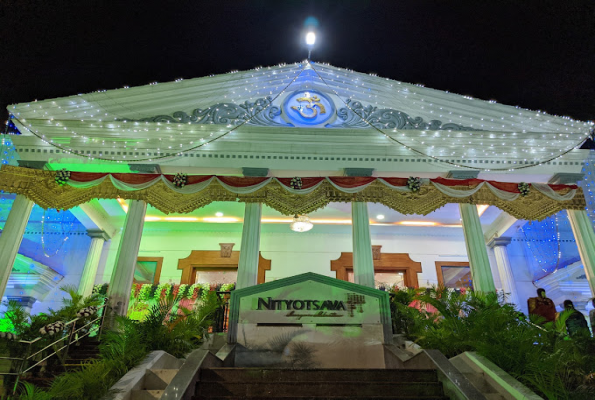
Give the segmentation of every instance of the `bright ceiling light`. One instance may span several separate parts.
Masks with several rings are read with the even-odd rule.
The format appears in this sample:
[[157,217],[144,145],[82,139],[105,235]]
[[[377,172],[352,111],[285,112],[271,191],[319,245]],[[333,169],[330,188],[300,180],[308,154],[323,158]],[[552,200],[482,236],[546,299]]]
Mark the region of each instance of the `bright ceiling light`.
[[217,217],[223,217],[224,214],[221,212],[216,212],[215,215]]
[[434,226],[438,225],[438,223],[429,221],[403,221],[399,222],[400,225],[415,226]]
[[165,221],[178,222],[195,222],[199,220],[198,218],[194,217],[167,217],[163,218]]
[[286,218],[262,218],[261,221],[261,223],[291,223],[293,220],[294,219]]
[[223,223],[233,223],[241,221],[237,218],[231,217],[206,217],[201,220],[204,222]]
[[162,219],[161,217],[151,216],[146,216],[144,220],[147,222],[161,221]]
[[351,219],[340,220],[338,219],[312,219],[311,222],[319,224],[340,224],[338,225],[346,224],[350,224],[352,223]]
[[314,227],[312,223],[306,215],[295,215],[293,221],[290,225],[290,229],[296,232],[305,232],[310,230]]
[[307,33],[305,38],[307,46],[312,46],[314,45],[316,40],[316,36],[314,32],[312,31],[311,31]]
[[378,214],[376,217],[377,220],[384,220],[385,218],[385,216],[381,214]]
[[478,215],[481,217],[484,212],[489,208],[489,205],[477,205],[476,208],[477,206]]

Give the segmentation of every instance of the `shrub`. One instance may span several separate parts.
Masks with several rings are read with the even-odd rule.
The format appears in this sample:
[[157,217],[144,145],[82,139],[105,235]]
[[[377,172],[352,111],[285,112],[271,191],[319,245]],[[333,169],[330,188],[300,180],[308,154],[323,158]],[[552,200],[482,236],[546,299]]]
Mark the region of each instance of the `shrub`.
[[[162,350],[178,357],[183,357],[202,343],[212,323],[211,319],[219,304],[216,294],[212,291],[200,305],[193,310],[179,308],[179,299],[174,299],[172,295],[151,307],[144,321],[137,321],[124,317],[117,317],[111,330],[105,330],[100,347],[100,358],[83,364],[80,370],[64,373],[55,378],[49,390],[42,390],[28,383],[23,383],[18,400],[43,400],[57,398],[71,400],[98,400],[108,394],[111,387],[128,371],[142,361],[151,351]],[[59,315],[67,315],[65,311]],[[171,312],[175,309],[180,311]]]
[[504,298],[492,293],[487,294],[471,292],[462,294],[443,288],[435,288],[423,293],[416,293],[415,298],[423,303],[432,305],[439,311],[437,316],[412,308],[395,315],[395,319],[406,320],[402,332],[425,348],[438,349],[450,358],[466,351],[475,351],[489,359],[512,376],[542,396],[548,399],[567,400],[593,399],[595,391],[595,340],[589,336],[567,338],[565,321],[569,314],[564,311],[555,322],[537,326],[535,319],[528,320],[513,305],[504,303]]

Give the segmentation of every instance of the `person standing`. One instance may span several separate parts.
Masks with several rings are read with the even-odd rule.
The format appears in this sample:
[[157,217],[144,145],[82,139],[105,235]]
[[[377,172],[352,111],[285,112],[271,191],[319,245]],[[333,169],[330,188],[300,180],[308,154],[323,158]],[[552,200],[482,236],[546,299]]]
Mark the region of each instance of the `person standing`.
[[546,291],[542,288],[537,288],[537,297],[533,297],[528,299],[528,310],[529,314],[537,315],[542,317],[546,320],[541,323],[543,324],[547,322],[554,322],[556,315],[556,310],[554,302],[550,299],[546,297]]
[[595,335],[595,298],[592,299],[592,304],[594,308],[590,310],[589,314],[589,318],[591,326],[591,329],[594,335]]
[[590,333],[586,319],[582,313],[574,308],[573,302],[570,300],[564,300],[564,307],[565,311],[572,311],[566,320],[567,332],[570,337],[578,335],[586,335],[590,336]]

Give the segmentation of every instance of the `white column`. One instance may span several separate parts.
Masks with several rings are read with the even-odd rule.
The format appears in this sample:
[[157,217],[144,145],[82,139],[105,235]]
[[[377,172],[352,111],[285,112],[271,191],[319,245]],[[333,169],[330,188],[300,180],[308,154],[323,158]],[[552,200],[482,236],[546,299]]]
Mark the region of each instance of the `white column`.
[[584,270],[588,280],[592,295],[595,296],[595,233],[593,229],[592,223],[585,210],[567,210],[568,215],[582,262],[584,267]]
[[261,203],[245,203],[245,209],[241,244],[238,267],[238,274],[236,286],[239,289],[255,285],[257,284],[260,240],[262,205]]
[[494,292],[496,291],[492,275],[484,237],[476,205],[470,204],[459,204],[460,212],[467,251],[473,283],[474,290],[481,292]]
[[494,237],[488,242],[488,246],[493,249],[500,278],[502,289],[506,295],[509,303],[512,303],[520,307],[515,281],[507,251],[507,246],[511,241],[511,237]]
[[97,229],[87,230],[87,235],[91,237],[91,241],[78,289],[78,293],[85,297],[90,296],[94,285],[104,243],[109,239],[108,235],[104,231]]
[[17,254],[22,241],[26,226],[34,203],[19,193],[13,202],[6,222],[0,236],[0,300],[4,295],[5,290]]
[[108,294],[110,304],[113,308],[116,314],[125,316],[127,313],[134,272],[137,260],[144,223],[147,205],[144,201],[138,200],[132,200],[130,203],[123,230],[114,268],[109,285]]
[[369,222],[368,210],[366,202],[352,202],[352,226],[353,258],[354,282],[361,285],[375,288],[374,269]]

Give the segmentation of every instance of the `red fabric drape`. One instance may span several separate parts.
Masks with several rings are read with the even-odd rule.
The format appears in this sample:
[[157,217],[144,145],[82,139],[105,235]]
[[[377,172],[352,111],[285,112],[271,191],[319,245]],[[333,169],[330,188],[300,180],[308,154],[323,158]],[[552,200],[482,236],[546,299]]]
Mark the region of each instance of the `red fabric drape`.
[[[440,178],[430,179],[430,181],[447,186],[466,186],[471,188],[476,186],[483,182],[487,182],[496,188],[511,193],[519,193],[518,187],[518,183],[490,181],[486,181],[479,179],[466,179],[464,180]],[[408,178],[386,178],[364,177],[328,177],[328,179],[341,188],[354,188],[368,184],[377,179],[381,179],[393,186],[406,186]],[[250,187],[261,183],[268,179],[267,177],[248,177],[216,176],[220,181],[228,185],[235,187]],[[112,176],[117,180],[127,184],[140,184],[148,182],[160,176],[156,174],[114,173]],[[70,179],[77,182],[88,182],[96,180],[109,174],[103,173],[71,172]],[[303,190],[311,187],[326,179],[323,177],[301,177]],[[210,179],[214,175],[189,175],[187,178],[187,184],[191,185],[200,183]],[[558,184],[554,185],[548,185],[555,191],[559,191],[567,189],[577,189],[578,185],[569,185]],[[290,188],[291,178],[277,178],[280,183]],[[163,176],[172,183],[175,175],[163,175]]]
[[107,173],[97,173],[75,172],[71,172],[70,175],[70,179],[77,182],[88,182],[96,180],[108,175]]
[[329,177],[328,179],[334,183],[338,186],[344,188],[353,188],[365,185],[372,182],[377,179],[374,177]]
[[406,186],[407,184],[408,178],[378,178],[381,179],[393,186]]
[[222,182],[228,185],[235,187],[247,187],[257,185],[270,178],[266,177],[239,177],[221,176],[216,177]]

